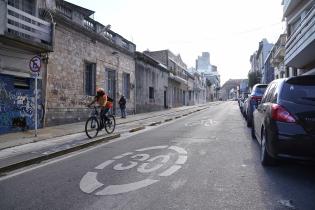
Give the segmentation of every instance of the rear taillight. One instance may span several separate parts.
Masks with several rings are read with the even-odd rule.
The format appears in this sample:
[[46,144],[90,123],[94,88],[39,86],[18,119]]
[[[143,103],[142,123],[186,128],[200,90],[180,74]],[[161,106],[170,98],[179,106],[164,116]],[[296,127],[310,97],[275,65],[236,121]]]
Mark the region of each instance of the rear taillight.
[[273,104],[272,107],[272,119],[276,121],[291,123],[295,123],[296,121],[294,117],[283,107],[277,104]]
[[252,100],[258,101],[262,99],[262,97],[260,96],[252,96],[251,99]]

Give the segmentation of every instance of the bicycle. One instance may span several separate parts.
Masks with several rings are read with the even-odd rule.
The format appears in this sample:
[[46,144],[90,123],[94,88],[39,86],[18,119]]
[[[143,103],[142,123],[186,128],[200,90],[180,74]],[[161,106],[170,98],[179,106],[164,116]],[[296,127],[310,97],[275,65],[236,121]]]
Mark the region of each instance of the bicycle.
[[105,125],[103,126],[108,134],[110,134],[114,132],[116,125],[116,123],[115,116],[111,114],[107,114],[107,119],[106,121],[104,116],[104,118],[101,118],[99,111],[98,111],[96,106],[93,106],[94,110],[91,115],[87,120],[85,126],[85,130],[86,134],[90,139],[95,137],[99,134],[97,133],[102,130],[102,129],[101,125]]

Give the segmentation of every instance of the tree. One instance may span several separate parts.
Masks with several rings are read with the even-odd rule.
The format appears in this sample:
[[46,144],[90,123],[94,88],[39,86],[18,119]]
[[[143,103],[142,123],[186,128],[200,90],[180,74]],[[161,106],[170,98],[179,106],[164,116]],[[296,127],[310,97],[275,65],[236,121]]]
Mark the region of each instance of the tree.
[[262,74],[258,71],[251,71],[253,72],[249,72],[248,75],[248,83],[249,87],[251,87],[252,88],[255,84],[260,83],[261,75]]

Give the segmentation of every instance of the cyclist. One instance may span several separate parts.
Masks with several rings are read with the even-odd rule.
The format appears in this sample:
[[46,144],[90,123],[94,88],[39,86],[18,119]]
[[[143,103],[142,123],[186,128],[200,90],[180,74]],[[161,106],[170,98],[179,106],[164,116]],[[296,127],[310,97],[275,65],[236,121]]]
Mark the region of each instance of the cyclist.
[[98,103],[101,109],[100,115],[101,119],[101,123],[100,128],[101,129],[104,127],[103,122],[103,120],[107,121],[108,120],[107,116],[106,116],[108,112],[112,107],[112,101],[105,93],[104,89],[102,88],[97,88],[96,92],[96,96],[95,96],[93,101],[87,105],[88,107],[95,103],[96,102]]

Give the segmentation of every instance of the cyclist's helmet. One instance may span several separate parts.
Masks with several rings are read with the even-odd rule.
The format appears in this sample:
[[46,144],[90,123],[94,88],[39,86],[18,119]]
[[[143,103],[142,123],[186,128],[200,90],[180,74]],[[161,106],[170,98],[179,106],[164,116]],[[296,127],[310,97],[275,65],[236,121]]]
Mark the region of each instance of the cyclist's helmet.
[[97,95],[105,95],[105,92],[103,88],[97,88],[96,91]]

